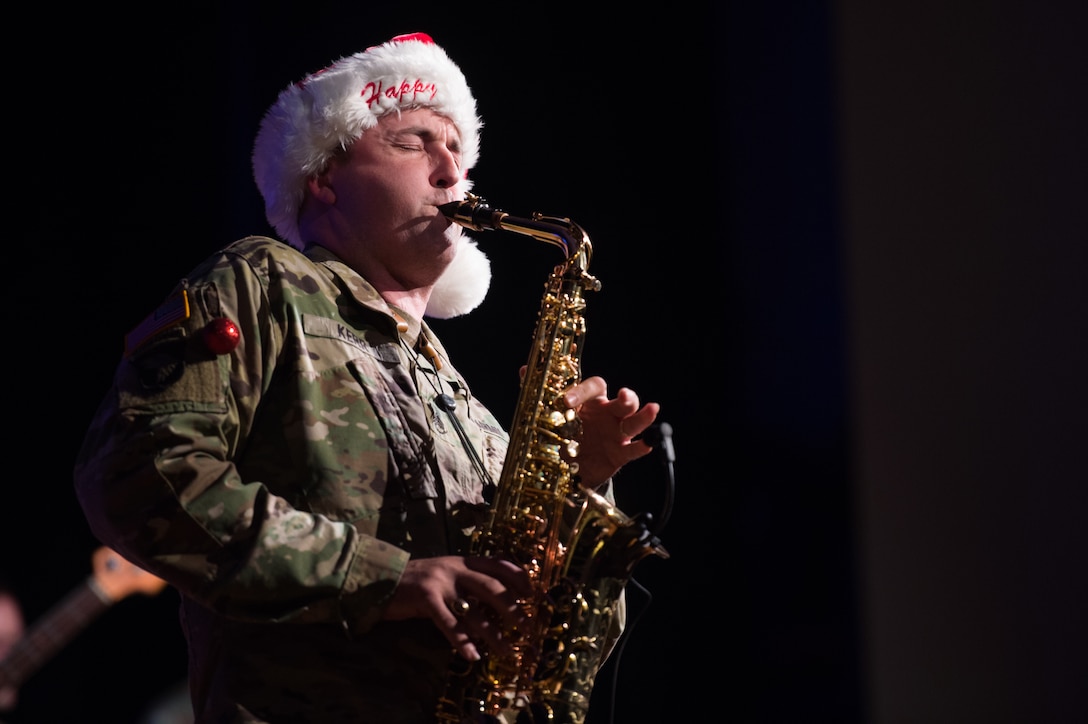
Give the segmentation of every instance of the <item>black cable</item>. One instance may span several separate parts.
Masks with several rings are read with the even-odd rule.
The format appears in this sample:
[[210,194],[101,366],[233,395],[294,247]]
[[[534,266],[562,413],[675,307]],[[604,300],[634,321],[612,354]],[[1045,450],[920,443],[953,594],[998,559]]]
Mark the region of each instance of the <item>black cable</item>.
[[[656,423],[646,430],[641,438],[657,450],[665,471],[665,498],[662,508],[660,518],[650,533],[655,538],[663,530],[671,516],[674,503],[676,482],[674,469],[675,457],[671,425],[666,422]],[[647,611],[653,599],[649,590],[632,577],[627,582],[627,608],[630,615],[620,639],[612,655],[612,672],[609,695],[609,721],[614,723],[616,715],[615,705],[619,682],[619,672],[624,648],[631,635],[635,625]],[[631,591],[641,593],[645,600],[642,606],[636,610],[632,603]]]
[[628,594],[628,612],[636,615],[629,616],[620,639],[612,655],[613,664],[609,696],[609,721],[614,723],[616,715],[615,705],[617,692],[619,687],[619,674],[623,651],[636,624],[648,609],[653,597],[647,588],[631,577],[626,585],[629,592],[632,586],[645,597],[645,602],[642,607],[635,612],[632,609],[630,596]]
[[676,483],[674,467],[675,459],[675,451],[672,436],[672,426],[666,422],[656,423],[646,430],[643,436],[643,440],[654,447],[657,451],[665,470],[665,498],[660,517],[651,532],[656,536],[660,534],[671,516],[674,504]]

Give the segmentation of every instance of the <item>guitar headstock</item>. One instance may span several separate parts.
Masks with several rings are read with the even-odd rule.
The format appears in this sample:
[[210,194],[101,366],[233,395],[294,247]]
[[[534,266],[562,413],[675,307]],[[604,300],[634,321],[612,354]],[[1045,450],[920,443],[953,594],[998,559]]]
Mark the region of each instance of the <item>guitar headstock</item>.
[[103,547],[96,550],[92,557],[93,579],[101,591],[111,600],[115,602],[134,593],[142,593],[146,595],[153,595],[158,593],[166,586],[166,582],[132,563],[108,547]]

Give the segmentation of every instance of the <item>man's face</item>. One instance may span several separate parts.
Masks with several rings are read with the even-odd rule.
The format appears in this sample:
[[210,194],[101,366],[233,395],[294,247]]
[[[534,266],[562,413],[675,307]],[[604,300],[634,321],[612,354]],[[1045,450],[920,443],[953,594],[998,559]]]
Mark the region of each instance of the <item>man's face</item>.
[[453,122],[426,107],[385,115],[343,154],[332,161],[326,174],[327,183],[335,195],[335,210],[347,243],[364,245],[367,251],[388,265],[407,253],[422,260],[440,259],[443,267],[452,256],[452,240],[457,236],[446,232],[450,225],[438,209],[441,205],[464,197],[458,183],[462,180],[460,136]]

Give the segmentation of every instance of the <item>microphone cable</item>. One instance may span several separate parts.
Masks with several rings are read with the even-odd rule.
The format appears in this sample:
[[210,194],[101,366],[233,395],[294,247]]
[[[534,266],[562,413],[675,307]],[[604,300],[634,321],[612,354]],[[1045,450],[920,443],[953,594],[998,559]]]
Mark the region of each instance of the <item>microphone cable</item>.
[[672,426],[667,422],[656,423],[646,430],[642,437],[644,441],[653,446],[657,451],[665,472],[665,496],[659,520],[651,531],[656,537],[663,530],[672,514],[674,504],[676,483],[674,466],[675,462],[675,452]]
[[[659,519],[650,531],[655,543],[671,517],[675,499],[675,451],[672,436],[672,426],[665,421],[653,425],[644,432],[642,439],[655,448],[665,471],[665,496]],[[619,683],[619,673],[623,652],[635,626],[649,608],[654,598],[648,589],[632,577],[629,577],[626,590],[630,592],[636,592],[644,598],[643,604],[636,611],[632,610],[630,594],[627,600],[629,616],[620,639],[611,657],[613,664],[609,689],[609,706],[608,721],[614,723],[616,716],[615,704]]]

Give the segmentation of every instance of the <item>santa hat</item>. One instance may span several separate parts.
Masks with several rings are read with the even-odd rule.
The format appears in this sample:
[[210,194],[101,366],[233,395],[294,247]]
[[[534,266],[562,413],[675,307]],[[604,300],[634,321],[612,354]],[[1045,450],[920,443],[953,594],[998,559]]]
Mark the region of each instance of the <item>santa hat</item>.
[[[262,119],[254,146],[253,167],[256,183],[264,199],[268,221],[293,247],[303,248],[297,222],[307,179],[325,168],[327,161],[339,150],[348,147],[387,112],[427,106],[452,120],[460,133],[463,170],[467,173],[478,162],[481,121],[476,112],[476,102],[461,70],[427,34],[419,33],[401,36],[346,57],[284,89]],[[442,319],[467,314],[484,300],[490,283],[490,262],[474,241],[461,235],[456,256],[436,285],[425,314]],[[466,191],[472,187],[467,178],[460,183]]]

